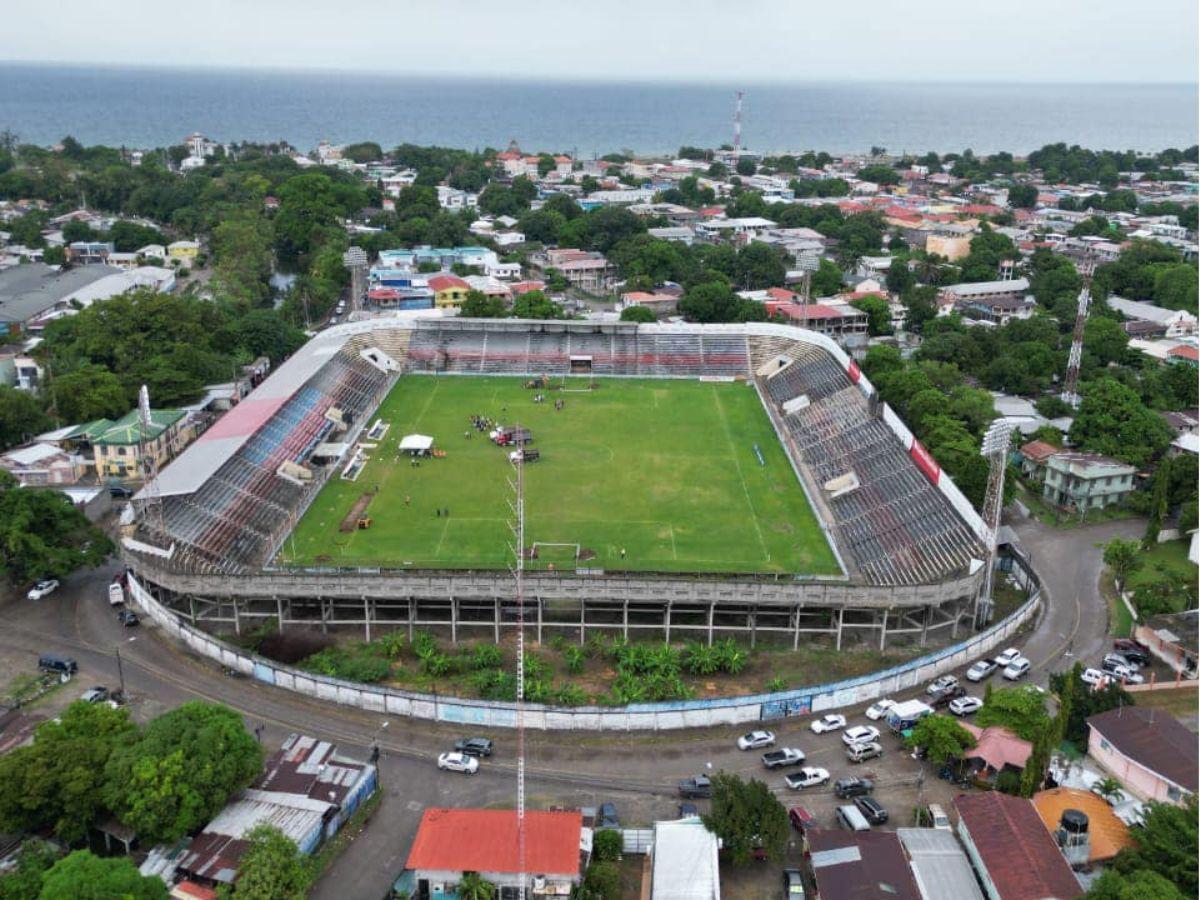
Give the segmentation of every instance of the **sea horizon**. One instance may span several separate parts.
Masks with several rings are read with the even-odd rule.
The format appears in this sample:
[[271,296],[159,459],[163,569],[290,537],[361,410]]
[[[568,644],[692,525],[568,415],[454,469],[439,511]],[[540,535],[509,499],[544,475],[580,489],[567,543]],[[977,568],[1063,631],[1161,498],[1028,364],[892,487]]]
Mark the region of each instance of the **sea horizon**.
[[148,148],[173,144],[197,129],[220,142],[285,140],[304,151],[323,139],[338,143],[373,140],[388,148],[404,142],[476,149],[506,146],[511,139],[527,150],[569,151],[584,157],[628,150],[641,154],[672,154],[682,145],[714,147],[732,140],[734,91],[744,91],[743,144],[760,152],[823,150],[834,153],[864,153],[879,145],[893,152],[1027,152],[1058,141],[1094,149],[1153,151],[1197,143],[1199,85],[1187,82],[1061,82],[816,80],[740,82],[576,78],[547,80],[519,76],[417,75],[334,68],[215,67],[0,61],[0,127],[15,131],[22,141],[47,146],[69,134],[84,143]]

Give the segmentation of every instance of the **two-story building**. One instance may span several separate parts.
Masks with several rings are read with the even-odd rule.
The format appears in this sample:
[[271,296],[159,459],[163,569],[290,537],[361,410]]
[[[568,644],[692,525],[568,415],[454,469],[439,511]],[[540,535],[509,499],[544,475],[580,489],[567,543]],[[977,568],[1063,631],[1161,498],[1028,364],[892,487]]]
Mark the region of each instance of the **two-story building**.
[[449,274],[432,275],[428,280],[428,288],[433,292],[436,307],[440,309],[450,308],[455,309],[461,307],[471,289],[471,285],[463,278]]
[[143,429],[139,411],[135,409],[117,421],[110,423],[90,440],[97,474],[100,479],[141,480],[146,472],[141,457],[143,447],[158,469],[175,456],[190,442],[195,433],[188,426],[188,418],[185,411],[176,409],[164,410],[151,410],[149,428]]
[[1046,460],[1043,487],[1043,498],[1056,506],[1078,510],[1099,509],[1122,502],[1134,488],[1133,479],[1136,472],[1135,467],[1100,454],[1074,451],[1061,451]]

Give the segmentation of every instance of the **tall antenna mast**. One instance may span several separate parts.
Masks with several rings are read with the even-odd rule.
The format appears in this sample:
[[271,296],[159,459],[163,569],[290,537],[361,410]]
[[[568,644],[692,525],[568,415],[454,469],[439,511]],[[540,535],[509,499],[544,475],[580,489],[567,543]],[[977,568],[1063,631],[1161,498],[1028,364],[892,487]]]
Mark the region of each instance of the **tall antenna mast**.
[[[523,466],[524,442],[512,456],[515,477],[510,483],[514,492],[512,529],[515,537],[513,577],[514,581],[514,595],[517,608],[516,675],[517,784],[517,815],[518,861],[520,897],[525,898],[526,884],[525,780],[525,742],[524,709],[525,687],[525,648],[524,643],[525,621],[524,578],[525,562],[525,523]],[[516,432],[520,433],[520,425],[514,425]]]
[[736,102],[734,120],[734,128],[733,145],[735,153],[740,153],[741,149],[742,131],[742,103],[744,91],[735,91],[736,97]]
[[1077,410],[1081,402],[1078,392],[1078,382],[1081,363],[1084,333],[1091,299],[1090,290],[1092,266],[1088,264],[1083,272],[1084,282],[1078,298],[1077,314],[1066,374],[1061,399]]

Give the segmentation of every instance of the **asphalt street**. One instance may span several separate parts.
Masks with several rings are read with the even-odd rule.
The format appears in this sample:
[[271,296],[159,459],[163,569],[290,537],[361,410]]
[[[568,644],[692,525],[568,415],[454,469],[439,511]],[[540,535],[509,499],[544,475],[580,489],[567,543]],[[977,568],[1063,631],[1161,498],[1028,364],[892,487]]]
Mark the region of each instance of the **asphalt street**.
[[[365,757],[373,743],[378,743],[384,798],[368,827],[329,868],[312,895],[320,900],[383,897],[400,870],[424,808],[435,805],[512,806],[515,783],[515,758],[510,734],[495,732],[497,753],[472,777],[437,771],[434,761],[462,732],[437,724],[377,715],[322,703],[248,680],[229,678],[213,663],[191,655],[150,626],[124,629],[108,606],[105,590],[116,567],[76,573],[54,594],[38,602],[13,597],[0,610],[0,661],[12,675],[26,667],[32,672],[39,653],[50,651],[72,655],[79,662],[78,691],[94,684],[118,685],[117,651],[133,715],[143,721],[192,698],[220,702],[238,710],[269,752],[289,733],[299,731],[336,742],[344,753]],[[675,782],[711,768],[764,777],[758,752],[740,752],[735,748],[736,729],[719,728],[658,734],[532,733],[527,736],[527,790],[529,806],[617,804],[624,824],[641,825],[676,814]],[[1114,536],[1139,536],[1143,523],[1130,521],[1059,531],[1031,521],[1014,525],[1049,593],[1044,612],[1026,637],[1018,641],[1033,663],[1035,681],[1044,685],[1049,672],[1070,664],[1076,656],[1096,659],[1106,643],[1107,610],[1098,589],[1102,543]],[[782,746],[797,746],[808,755],[807,764],[826,767],[834,779],[860,773],[878,780],[877,797],[894,812],[892,825],[905,825],[917,800],[950,802],[952,787],[932,777],[922,777],[920,767],[885,733],[885,756],[856,768],[846,761],[838,734],[812,735],[808,718],[771,724]],[[836,803],[828,786],[798,795],[785,787],[780,772],[764,775],[787,806],[800,801],[822,820],[829,819]],[[844,711],[851,725],[868,723],[860,710]]]

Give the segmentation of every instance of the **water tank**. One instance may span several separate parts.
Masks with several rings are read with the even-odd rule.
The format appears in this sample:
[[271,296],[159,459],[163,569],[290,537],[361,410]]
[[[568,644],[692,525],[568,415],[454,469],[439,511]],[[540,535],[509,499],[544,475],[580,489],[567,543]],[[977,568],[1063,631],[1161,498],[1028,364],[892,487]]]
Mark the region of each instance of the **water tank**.
[[1073,809],[1067,809],[1063,811],[1060,821],[1060,828],[1069,835],[1084,837],[1087,835],[1088,827],[1088,818],[1086,814],[1081,811]]

